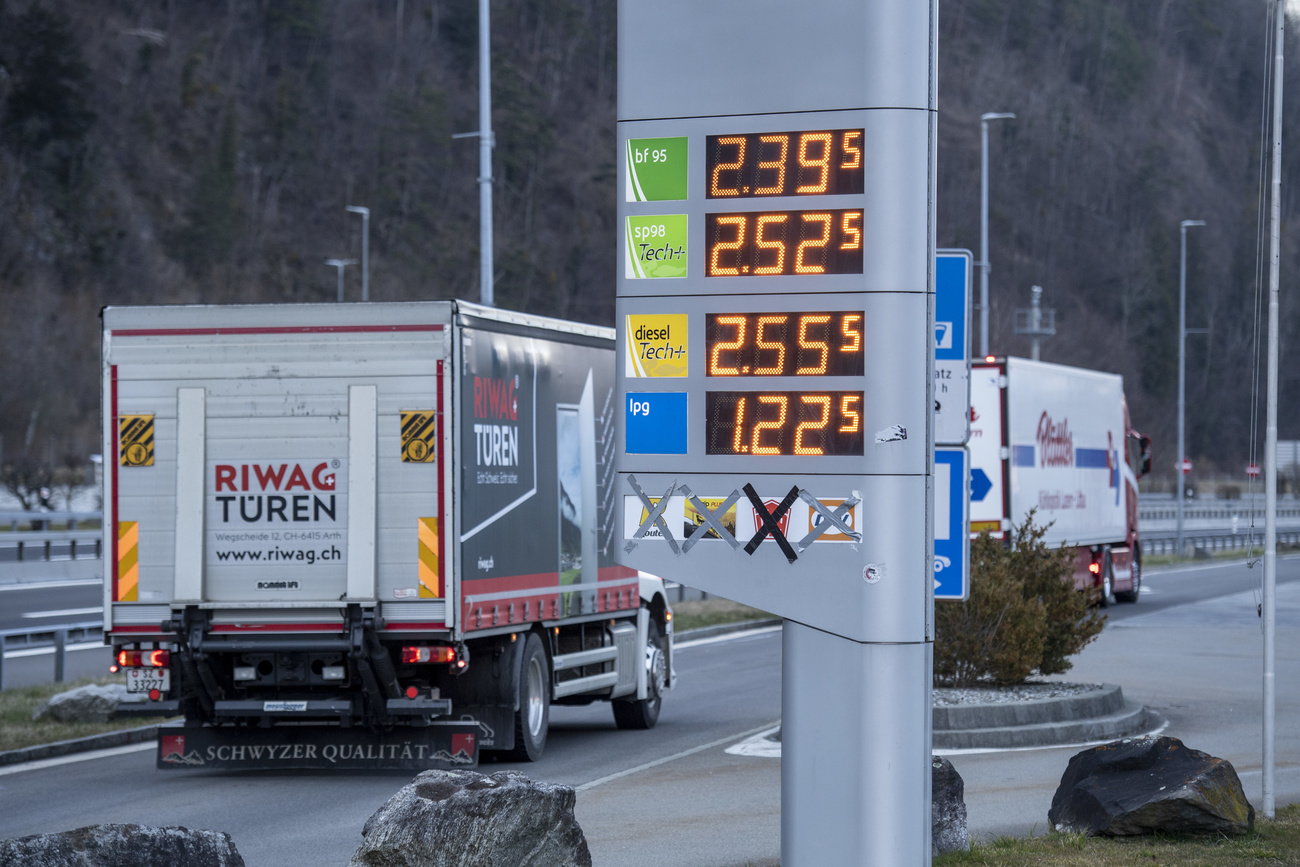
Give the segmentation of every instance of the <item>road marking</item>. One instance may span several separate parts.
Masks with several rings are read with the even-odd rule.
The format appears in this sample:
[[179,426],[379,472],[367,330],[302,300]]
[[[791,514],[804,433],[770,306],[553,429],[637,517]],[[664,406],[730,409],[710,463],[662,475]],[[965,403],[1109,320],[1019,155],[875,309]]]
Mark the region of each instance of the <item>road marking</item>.
[[762,731],[773,730],[778,723],[769,722],[761,726],[725,737],[699,746],[597,779],[575,787],[575,791],[580,792],[588,790],[604,784],[713,748],[738,740],[743,739]]
[[157,745],[155,740],[146,742],[92,751],[54,758],[34,761],[0,768],[0,777],[18,773],[43,769],[52,767],[156,749]]
[[101,605],[100,607],[26,612],[21,616],[28,619],[49,618],[95,614],[100,614],[104,611]]
[[[56,649],[52,646],[9,651],[4,654],[5,659],[23,658],[53,654]],[[108,647],[102,642],[86,642],[67,645],[65,651],[75,651],[99,649],[104,649]]]
[[674,651],[695,647],[714,644],[744,638],[755,637],[781,631],[782,627],[780,625],[764,627],[716,636],[673,643]]
[[78,579],[58,581],[8,584],[0,585],[0,592],[11,591],[52,589],[83,586],[102,586],[102,577],[93,579]]
[[771,740],[770,736],[780,730],[779,726],[756,734],[726,749],[727,754],[764,758],[781,758],[782,742]]

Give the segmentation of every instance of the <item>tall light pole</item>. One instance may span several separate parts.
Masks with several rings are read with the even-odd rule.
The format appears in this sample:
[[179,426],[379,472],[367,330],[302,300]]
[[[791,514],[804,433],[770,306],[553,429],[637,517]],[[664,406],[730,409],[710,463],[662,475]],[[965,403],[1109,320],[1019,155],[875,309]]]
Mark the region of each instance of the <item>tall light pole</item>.
[[333,266],[337,268],[337,299],[340,303],[344,301],[344,270],[346,266],[356,264],[357,260],[353,259],[340,259],[333,258],[325,260],[325,264],[329,266]]
[[1180,273],[1179,298],[1178,415],[1178,434],[1176,475],[1177,487],[1177,511],[1176,554],[1180,559],[1183,555],[1184,535],[1184,515],[1185,483],[1183,477],[1183,463],[1185,459],[1185,341],[1188,331],[1186,327],[1186,234],[1188,228],[1206,226],[1205,220],[1182,220],[1180,224]]
[[363,220],[362,267],[362,302],[369,301],[369,292],[368,245],[368,231],[370,212],[369,207],[359,206],[346,206],[348,212],[360,214]]
[[478,180],[480,187],[480,304],[494,307],[493,270],[492,189],[493,182],[491,157],[495,142],[491,126],[490,45],[490,23],[489,0],[479,0],[479,131],[454,134],[453,139],[478,137],[480,141],[480,168]]
[[981,115],[981,200],[980,269],[980,357],[987,357],[989,353],[988,337],[989,331],[989,308],[988,289],[989,261],[988,238],[988,125],[990,120],[1015,119],[1015,113],[1006,113],[990,112]]

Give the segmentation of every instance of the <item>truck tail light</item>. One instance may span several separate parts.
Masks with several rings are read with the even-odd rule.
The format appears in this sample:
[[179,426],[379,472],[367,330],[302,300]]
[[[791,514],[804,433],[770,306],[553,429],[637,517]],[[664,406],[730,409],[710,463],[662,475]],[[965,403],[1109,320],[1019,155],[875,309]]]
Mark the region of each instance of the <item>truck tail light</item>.
[[1094,562],[1089,565],[1089,571],[1093,574],[1099,574],[1101,568],[1099,563]]
[[118,667],[146,667],[163,668],[169,666],[170,654],[169,650],[119,650],[117,657]]
[[401,663],[406,664],[433,663],[450,663],[456,661],[455,649],[447,646],[408,646],[401,649]]

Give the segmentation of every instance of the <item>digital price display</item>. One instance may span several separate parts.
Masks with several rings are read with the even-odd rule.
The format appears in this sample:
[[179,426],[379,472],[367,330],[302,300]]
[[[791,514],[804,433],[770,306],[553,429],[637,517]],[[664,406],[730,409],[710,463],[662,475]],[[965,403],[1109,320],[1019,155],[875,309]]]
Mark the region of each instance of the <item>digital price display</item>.
[[797,392],[763,391],[757,392],[720,391],[706,393],[706,453],[710,455],[862,456],[864,448],[862,414],[864,393],[860,391],[833,391]]
[[708,376],[860,376],[864,374],[863,311],[804,313],[706,313],[705,342]]
[[841,210],[710,213],[705,215],[707,277],[734,276],[843,274],[863,274],[863,209]]
[[773,196],[858,194],[864,193],[863,129],[708,136],[706,146],[707,198],[743,198]]

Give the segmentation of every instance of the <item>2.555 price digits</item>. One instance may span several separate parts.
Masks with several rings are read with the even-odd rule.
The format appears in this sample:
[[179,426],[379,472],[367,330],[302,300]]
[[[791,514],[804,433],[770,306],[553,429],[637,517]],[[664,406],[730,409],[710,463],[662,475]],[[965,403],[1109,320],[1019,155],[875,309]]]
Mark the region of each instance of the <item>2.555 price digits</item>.
[[726,392],[706,392],[706,453],[711,455],[862,456],[864,447],[863,420],[863,391],[771,392]]
[[865,351],[863,333],[864,314],[861,310],[802,313],[744,313],[706,314],[705,342],[708,376],[861,376],[864,372]]
[[863,210],[848,210],[714,213],[705,216],[707,276],[755,276],[778,275],[863,274]]

